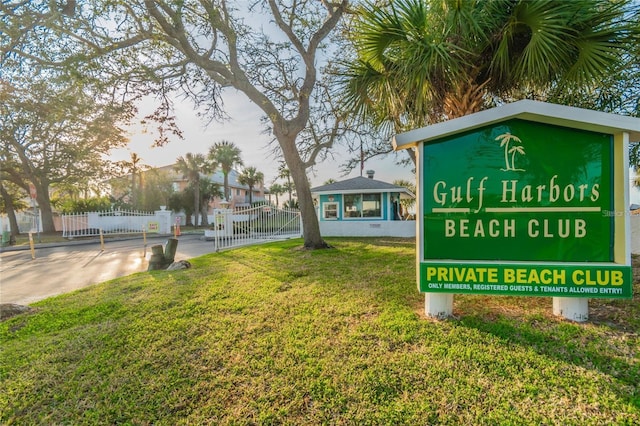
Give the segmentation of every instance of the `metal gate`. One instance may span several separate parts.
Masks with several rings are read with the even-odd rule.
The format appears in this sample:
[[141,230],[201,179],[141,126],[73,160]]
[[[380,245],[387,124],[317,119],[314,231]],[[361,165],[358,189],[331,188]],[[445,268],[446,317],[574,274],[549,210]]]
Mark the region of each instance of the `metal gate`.
[[149,222],[156,222],[156,215],[151,212],[134,211],[124,210],[113,210],[109,211],[103,211],[82,213],[66,214],[62,215],[62,225],[63,237],[68,238],[73,237],[96,236],[101,233],[108,234],[137,234],[149,229]]
[[298,210],[282,209],[267,205],[262,205],[247,208],[223,209],[214,209],[213,220],[209,230],[205,230],[205,239],[214,241],[215,251],[235,247],[270,241],[302,237],[302,228],[301,215]]

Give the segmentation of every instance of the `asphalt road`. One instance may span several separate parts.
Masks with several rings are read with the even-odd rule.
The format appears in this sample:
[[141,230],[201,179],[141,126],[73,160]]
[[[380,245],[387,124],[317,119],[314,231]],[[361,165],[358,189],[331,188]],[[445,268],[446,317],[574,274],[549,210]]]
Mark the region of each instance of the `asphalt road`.
[[[160,244],[164,246],[168,238],[157,238],[147,239],[146,255],[143,240],[106,241],[102,252],[100,242],[77,244],[71,243],[50,247],[38,247],[35,252],[36,258],[32,259],[31,250],[11,250],[0,253],[0,303],[12,303],[26,305],[53,296],[73,291],[90,285],[137,272],[146,271],[151,253],[151,246]],[[213,242],[200,240],[200,235],[181,235],[179,239],[175,260],[183,260],[214,252]]]

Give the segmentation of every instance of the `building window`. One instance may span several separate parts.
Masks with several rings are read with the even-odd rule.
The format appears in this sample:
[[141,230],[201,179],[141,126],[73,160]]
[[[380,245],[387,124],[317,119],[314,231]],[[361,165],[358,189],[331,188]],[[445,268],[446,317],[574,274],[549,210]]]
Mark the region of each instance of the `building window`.
[[332,202],[330,203],[324,203],[323,206],[323,218],[326,220],[336,220],[338,217],[338,203]]
[[240,196],[241,195],[241,191],[240,189],[236,189],[236,196]]
[[381,200],[381,194],[363,194],[363,217],[380,218],[382,217]]
[[374,193],[372,194],[344,194],[344,218],[382,218],[381,197],[381,193]]

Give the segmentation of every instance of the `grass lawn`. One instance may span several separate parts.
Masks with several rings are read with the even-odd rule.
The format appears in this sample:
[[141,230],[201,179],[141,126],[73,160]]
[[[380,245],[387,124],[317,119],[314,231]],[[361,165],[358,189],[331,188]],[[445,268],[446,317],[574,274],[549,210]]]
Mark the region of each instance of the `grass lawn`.
[[35,311],[0,323],[1,354],[0,361],[0,424],[34,424],[231,425],[258,424],[406,424],[567,425],[640,424],[640,285],[636,279],[634,300],[591,300],[591,322],[579,325],[553,317],[551,298],[455,296],[455,318],[439,321],[423,318],[423,296],[416,291],[414,242],[401,239],[328,239],[335,249],[318,251],[301,250],[301,239],[238,249],[193,259],[191,270],[143,272],[33,304]]

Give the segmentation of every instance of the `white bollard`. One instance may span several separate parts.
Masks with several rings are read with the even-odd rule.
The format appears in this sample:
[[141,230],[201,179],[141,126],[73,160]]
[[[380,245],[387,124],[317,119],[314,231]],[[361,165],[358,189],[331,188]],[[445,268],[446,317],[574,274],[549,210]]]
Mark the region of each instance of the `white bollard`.
[[578,322],[584,322],[588,320],[588,300],[590,299],[584,298],[560,297],[553,297],[553,315],[561,316],[567,319]]
[[428,317],[432,317],[442,319],[451,316],[453,313],[453,294],[441,293],[425,293],[425,313]]

